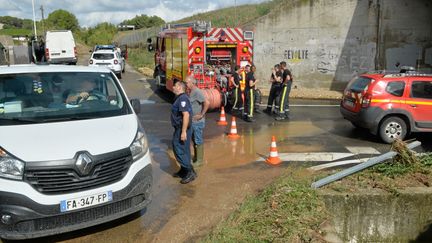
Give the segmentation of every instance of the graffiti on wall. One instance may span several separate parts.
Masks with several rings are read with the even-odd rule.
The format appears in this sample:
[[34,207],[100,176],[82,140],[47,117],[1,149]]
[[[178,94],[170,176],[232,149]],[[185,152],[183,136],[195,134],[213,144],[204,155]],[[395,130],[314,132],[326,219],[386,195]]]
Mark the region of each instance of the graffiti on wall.
[[300,49],[298,50],[284,50],[284,59],[295,61],[297,61],[304,60],[310,58],[308,57],[309,53],[309,50],[305,49]]

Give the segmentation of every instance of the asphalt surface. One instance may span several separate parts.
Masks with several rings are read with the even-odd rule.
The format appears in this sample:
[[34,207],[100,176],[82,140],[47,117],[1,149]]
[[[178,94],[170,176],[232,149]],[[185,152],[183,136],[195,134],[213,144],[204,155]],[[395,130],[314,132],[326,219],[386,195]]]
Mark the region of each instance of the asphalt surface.
[[[356,129],[340,115],[337,101],[301,100],[291,100],[291,118],[287,121],[275,121],[273,117],[263,113],[255,115],[255,123],[248,123],[237,119],[237,127],[240,139],[233,141],[229,140],[226,135],[229,131],[229,126],[223,127],[216,124],[220,114],[216,111],[208,114],[206,118],[205,141],[205,164],[198,169],[198,179],[190,184],[182,185],[170,175],[178,169],[174,159],[171,147],[172,130],[169,119],[172,94],[156,90],[153,80],[147,79],[128,67],[121,81],[129,98],[140,98],[142,111],[139,117],[147,133],[153,160],[154,179],[153,200],[146,210],[116,221],[90,228],[55,236],[32,240],[27,242],[172,242],[195,241],[210,231],[212,227],[234,211],[245,197],[258,191],[277,177],[291,164],[308,167],[338,160],[336,155],[348,154],[348,156],[340,160],[352,158],[369,157],[378,152],[389,152],[390,146],[382,143],[378,138],[361,129]],[[276,136],[278,151],[283,158],[289,158],[289,154],[306,155],[321,155],[326,154],[332,158],[322,157],[315,159],[291,161],[286,159],[281,167],[271,167],[262,162],[268,155],[271,136]],[[419,151],[432,151],[432,144],[428,134],[415,134],[410,137],[422,141],[423,147]],[[227,114],[228,121],[231,122],[231,115]]]

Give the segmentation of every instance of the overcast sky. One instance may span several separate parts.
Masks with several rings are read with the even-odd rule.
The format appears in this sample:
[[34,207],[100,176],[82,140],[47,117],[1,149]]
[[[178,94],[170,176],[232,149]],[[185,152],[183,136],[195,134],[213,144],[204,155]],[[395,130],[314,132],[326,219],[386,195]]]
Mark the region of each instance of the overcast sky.
[[[150,16],[156,15],[162,18],[167,22],[180,19],[194,14],[231,6],[243,4],[262,2],[266,0],[214,0],[210,1],[202,0],[34,0],[36,21],[42,19],[40,8],[42,4],[45,10],[44,14],[46,18],[50,12],[59,9],[64,9],[74,14],[77,18],[81,26],[93,26],[101,22],[109,22],[117,24],[126,19],[130,19],[138,15],[145,14]],[[0,0],[0,16],[12,16],[22,18],[32,19],[32,0]]]

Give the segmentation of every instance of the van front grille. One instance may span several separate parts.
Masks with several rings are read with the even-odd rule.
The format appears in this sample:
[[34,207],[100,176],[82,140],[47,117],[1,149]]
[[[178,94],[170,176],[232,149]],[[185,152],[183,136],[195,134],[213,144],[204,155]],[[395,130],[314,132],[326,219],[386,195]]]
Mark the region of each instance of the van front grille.
[[123,153],[111,154],[108,156],[96,156],[94,160],[94,166],[88,175],[81,175],[75,166],[75,160],[70,164],[66,166],[44,166],[38,167],[34,166],[26,169],[24,175],[24,180],[41,193],[51,195],[69,193],[92,189],[116,182],[122,179],[126,174],[132,162],[132,158],[131,154],[122,152]]

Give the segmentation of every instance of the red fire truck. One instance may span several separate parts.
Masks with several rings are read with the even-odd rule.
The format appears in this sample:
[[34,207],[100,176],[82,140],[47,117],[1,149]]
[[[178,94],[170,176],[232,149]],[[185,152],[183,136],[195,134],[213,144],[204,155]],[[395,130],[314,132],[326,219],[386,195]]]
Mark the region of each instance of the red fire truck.
[[171,91],[175,80],[184,80],[189,75],[193,75],[197,81],[197,86],[203,90],[210,103],[210,108],[214,109],[227,104],[229,85],[229,77],[237,64],[241,67],[252,64],[253,58],[253,31],[244,31],[240,28],[212,28],[211,23],[200,21],[181,24],[167,24],[157,36],[155,48],[155,65],[154,76],[158,86],[163,87]]

